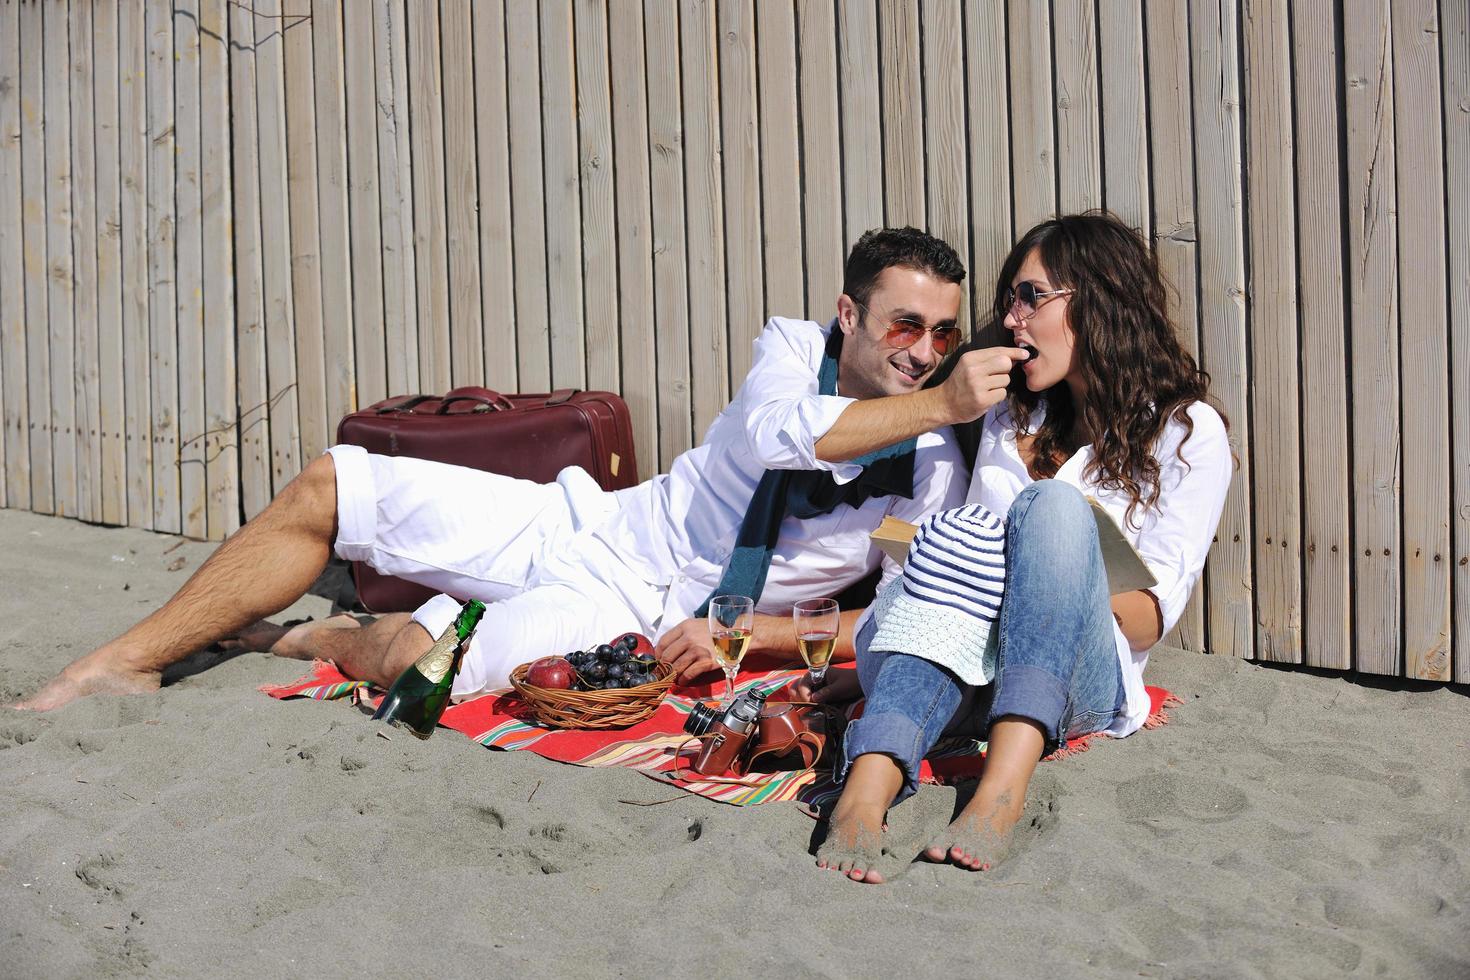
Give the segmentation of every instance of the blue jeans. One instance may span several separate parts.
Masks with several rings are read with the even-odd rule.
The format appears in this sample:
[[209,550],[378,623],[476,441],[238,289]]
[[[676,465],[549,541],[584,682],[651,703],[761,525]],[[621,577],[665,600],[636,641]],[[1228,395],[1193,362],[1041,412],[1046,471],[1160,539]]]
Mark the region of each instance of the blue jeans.
[[843,776],[858,755],[875,752],[891,756],[904,771],[904,785],[895,802],[915,793],[920,762],[943,735],[982,735],[996,719],[1011,716],[1029,719],[1043,726],[1048,754],[1071,738],[1108,728],[1124,707],[1125,695],[1115,643],[1107,578],[1089,505],[1075,487],[1052,480],[1034,482],[1017,496],[1007,515],[1005,592],[996,625],[999,641],[995,682],[982,688],[966,685],[945,668],[914,656],[868,649],[876,625],[870,621],[856,638],[858,675],[867,699],[864,715],[850,727],[845,740]]

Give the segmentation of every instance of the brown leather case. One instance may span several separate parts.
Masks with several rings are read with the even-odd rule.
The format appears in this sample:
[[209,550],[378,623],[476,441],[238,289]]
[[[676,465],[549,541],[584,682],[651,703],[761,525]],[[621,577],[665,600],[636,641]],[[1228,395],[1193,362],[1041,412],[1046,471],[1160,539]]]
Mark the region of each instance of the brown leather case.
[[[480,387],[460,387],[440,396],[415,395],[390,398],[343,417],[337,429],[337,442],[361,446],[375,454],[424,458],[545,483],[553,481],[561,469],[573,465],[583,467],[605,490],[633,487],[638,481],[631,423],[626,403],[613,393],[565,389],[547,394],[504,394]],[[434,594],[424,586],[381,575],[361,562],[352,565],[360,601],[373,612],[411,611]]]

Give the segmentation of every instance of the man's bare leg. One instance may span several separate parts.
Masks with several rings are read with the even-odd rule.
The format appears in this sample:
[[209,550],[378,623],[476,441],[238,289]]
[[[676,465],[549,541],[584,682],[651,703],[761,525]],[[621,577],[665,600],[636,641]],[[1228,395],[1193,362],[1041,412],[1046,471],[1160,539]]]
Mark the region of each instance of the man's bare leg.
[[[268,652],[280,657],[305,660],[326,659],[319,651],[324,640],[316,634],[324,632],[356,631],[365,625],[357,616],[349,613],[340,613],[323,619],[299,622],[294,625],[277,624],[267,620],[261,620],[242,629],[231,636],[220,640],[217,646],[228,652]],[[376,620],[365,616],[367,626]]]
[[162,669],[266,616],[279,612],[301,597],[317,578],[330,556],[336,521],[335,467],[329,455],[315,459],[263,511],[222,544],[171,599],[123,635],[73,662],[37,693],[14,708],[47,711],[93,693],[143,693],[159,688]]
[[369,626],[358,630],[321,631],[317,648],[321,659],[331,660],[343,674],[352,679],[368,681],[378,687],[387,688],[412,664],[432,646],[433,638],[425,628],[404,613],[385,616]]

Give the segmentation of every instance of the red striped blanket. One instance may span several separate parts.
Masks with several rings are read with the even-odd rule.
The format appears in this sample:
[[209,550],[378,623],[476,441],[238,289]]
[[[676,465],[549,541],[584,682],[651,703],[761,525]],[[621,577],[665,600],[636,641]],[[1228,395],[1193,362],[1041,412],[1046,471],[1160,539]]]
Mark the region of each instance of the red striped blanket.
[[[509,688],[447,709],[440,723],[491,749],[532,751],[548,759],[580,766],[630,768],[682,790],[738,806],[784,800],[796,801],[814,812],[835,799],[840,789],[827,771],[755,773],[743,778],[686,778],[690,760],[699,747],[683,733],[683,722],[696,702],[723,693],[723,681],[674,689],[649,719],[629,728],[614,730],[562,730],[541,728],[526,719],[524,706]],[[261,688],[277,699],[307,698],[315,700],[352,699],[356,703],[376,704],[382,693],[361,682],[348,680],[330,664],[317,661],[307,675],[293,683]],[[946,739],[924,760],[920,782],[945,783],[980,775],[986,744],[972,739]],[[742,670],[737,689],[742,691],[758,685],[768,691],[775,691],[803,675],[801,670],[784,669]],[[1151,703],[1150,728],[1167,721],[1166,708],[1177,701],[1166,690],[1148,687]],[[1084,750],[1093,735],[1073,741],[1053,758]]]

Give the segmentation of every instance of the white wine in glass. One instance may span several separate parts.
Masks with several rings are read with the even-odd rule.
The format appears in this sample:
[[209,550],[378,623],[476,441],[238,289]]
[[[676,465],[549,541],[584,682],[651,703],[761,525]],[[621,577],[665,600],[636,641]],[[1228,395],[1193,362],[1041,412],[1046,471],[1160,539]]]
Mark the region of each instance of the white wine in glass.
[[733,700],[735,681],[739,666],[749,644],[753,623],[753,599],[744,596],[723,595],[712,598],[708,611],[708,624],[719,662],[727,681],[726,693],[723,704],[727,705]]
[[839,627],[840,612],[836,600],[827,598],[799,600],[793,608],[793,622],[800,652],[809,669],[809,678],[813,684],[820,684],[824,677],[834,648]]

